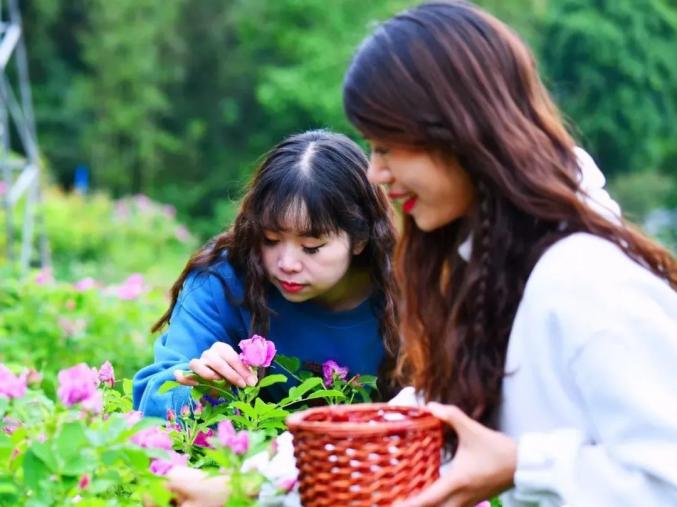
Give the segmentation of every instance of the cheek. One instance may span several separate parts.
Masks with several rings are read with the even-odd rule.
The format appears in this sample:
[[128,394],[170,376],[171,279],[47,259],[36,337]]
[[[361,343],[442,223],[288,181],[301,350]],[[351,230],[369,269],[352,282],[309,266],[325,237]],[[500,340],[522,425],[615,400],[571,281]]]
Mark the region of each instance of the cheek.
[[275,259],[276,257],[274,248],[263,247],[261,250],[261,258],[266,272],[269,273],[271,272],[275,265]]
[[313,265],[316,272],[321,278],[328,280],[334,280],[343,276],[350,264],[351,256],[349,249],[346,245],[338,245],[328,248],[314,259]]

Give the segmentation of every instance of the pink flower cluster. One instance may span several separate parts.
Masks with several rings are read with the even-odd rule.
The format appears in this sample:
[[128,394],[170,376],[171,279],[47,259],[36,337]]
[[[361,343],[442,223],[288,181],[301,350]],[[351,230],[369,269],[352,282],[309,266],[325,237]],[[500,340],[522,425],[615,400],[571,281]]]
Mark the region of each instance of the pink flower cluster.
[[167,432],[163,429],[158,427],[151,427],[140,431],[131,437],[132,442],[143,448],[152,449],[158,449],[171,451],[173,447],[173,443],[171,438]]
[[241,340],[238,344],[241,350],[240,359],[247,365],[253,367],[269,367],[276,353],[275,344],[261,336],[257,335],[253,335],[250,339]]
[[72,406],[79,403],[86,410],[93,413],[100,413],[103,407],[103,401],[102,394],[97,389],[99,382],[97,370],[84,363],[80,363],[70,368],[62,370],[58,373],[59,386],[57,390],[57,394],[62,403],[67,406]]
[[329,360],[323,363],[322,368],[323,373],[324,383],[326,387],[331,387],[333,384],[336,378],[345,381],[347,377],[348,373],[348,368],[339,366],[337,362],[333,360]]
[[20,398],[24,396],[27,388],[27,380],[28,372],[26,371],[17,376],[3,364],[0,363],[0,396],[5,397],[10,399],[15,398]]
[[217,427],[217,439],[222,446],[230,448],[232,452],[238,455],[245,454],[249,448],[249,437],[247,431],[242,431],[236,432],[230,420],[224,420],[219,423]]
[[111,292],[120,299],[125,300],[132,300],[136,299],[144,293],[148,291],[148,288],[142,275],[138,273],[134,273],[127,278],[121,285],[110,287],[108,292]]
[[62,370],[58,373],[59,386],[57,390],[57,394],[62,403],[67,406],[71,406],[78,404],[87,411],[93,413],[100,413],[103,408],[103,398],[102,393],[97,389],[100,383],[112,387],[115,381],[115,377],[114,370],[110,362],[106,360],[99,370],[90,367],[84,363],[78,364],[70,368]]
[[170,451],[168,459],[157,458],[152,461],[149,468],[152,473],[159,476],[165,476],[170,470],[176,466],[186,466],[188,462],[188,456],[184,454],[180,454],[174,451]]

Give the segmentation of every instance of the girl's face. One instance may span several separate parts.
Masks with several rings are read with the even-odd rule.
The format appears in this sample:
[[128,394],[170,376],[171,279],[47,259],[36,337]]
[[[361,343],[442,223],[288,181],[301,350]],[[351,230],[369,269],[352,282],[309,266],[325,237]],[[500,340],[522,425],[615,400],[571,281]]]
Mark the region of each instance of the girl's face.
[[371,182],[386,185],[389,198],[401,202],[403,212],[411,215],[418,228],[424,231],[432,231],[470,213],[475,197],[475,190],[468,174],[454,158],[444,156],[424,150],[391,146],[375,141],[370,141],[372,148],[368,176]]
[[319,237],[302,235],[290,227],[281,231],[264,230],[264,238],[262,246],[262,258],[270,282],[277,287],[286,299],[293,302],[300,302],[315,298],[331,298],[331,293],[347,272],[353,255],[360,253],[361,248],[351,248],[351,242],[346,232],[342,231],[338,234],[330,234]]

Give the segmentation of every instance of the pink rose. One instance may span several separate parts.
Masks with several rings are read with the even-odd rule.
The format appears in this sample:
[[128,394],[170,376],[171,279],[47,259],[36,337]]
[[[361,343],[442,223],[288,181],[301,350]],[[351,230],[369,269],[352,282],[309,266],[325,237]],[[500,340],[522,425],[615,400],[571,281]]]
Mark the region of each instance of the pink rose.
[[348,367],[340,367],[334,360],[329,360],[324,362],[322,366],[324,380],[325,386],[329,387],[332,386],[336,377],[342,380],[346,380],[348,373]]
[[84,474],[81,478],[78,484],[79,489],[83,490],[87,488],[91,482],[91,478],[88,474]]
[[64,405],[70,406],[90,400],[90,404],[98,402],[97,397],[98,376],[96,370],[90,367],[83,362],[68,369],[61,370],[58,374],[59,388],[58,386],[57,394]]
[[122,414],[124,419],[126,420],[128,425],[131,427],[133,426],[140,421],[143,417],[143,415],[141,411],[133,411],[126,413]]
[[114,386],[115,380],[115,376],[113,367],[111,363],[107,359],[101,366],[98,371],[98,378],[100,382],[106,385],[111,388]]
[[169,459],[163,459],[157,458],[152,461],[149,468],[151,472],[156,475],[163,476],[167,474],[170,470],[176,466],[186,466],[188,462],[188,456],[172,451],[169,454]]
[[240,358],[246,365],[254,367],[269,367],[276,352],[275,343],[255,334],[252,338],[240,341],[239,345],[242,351]]
[[18,376],[16,375],[4,365],[0,363],[0,395],[11,399],[14,398],[20,398],[24,396],[27,388],[27,371]]
[[140,431],[131,437],[131,441],[143,448],[154,449],[161,449],[169,451],[172,450],[173,444],[171,437],[162,429],[158,427],[152,427]]
[[87,277],[75,283],[74,286],[75,290],[79,292],[83,292],[98,287],[98,283],[92,277]]
[[206,431],[200,431],[196,436],[193,442],[195,446],[201,447],[205,447],[210,448],[213,446],[209,443],[209,439],[213,436],[214,432],[211,428]]
[[52,269],[51,267],[47,266],[38,272],[35,278],[35,283],[39,285],[43,285],[50,284],[54,283],[54,279]]
[[224,420],[219,423],[217,427],[217,438],[220,444],[231,449],[232,452],[239,455],[246,453],[249,448],[249,437],[247,432],[245,431],[236,432],[230,420]]

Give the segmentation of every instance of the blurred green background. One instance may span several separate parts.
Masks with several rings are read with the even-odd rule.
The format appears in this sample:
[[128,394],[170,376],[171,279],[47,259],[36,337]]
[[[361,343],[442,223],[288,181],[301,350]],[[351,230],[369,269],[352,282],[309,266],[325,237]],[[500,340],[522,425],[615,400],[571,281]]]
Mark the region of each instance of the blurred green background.
[[[56,191],[49,192],[47,222],[59,276],[72,279],[93,274],[114,280],[131,271],[150,272],[150,277],[169,285],[192,248],[227,225],[235,213],[237,199],[259,156],[287,134],[323,126],[356,135],[342,114],[341,81],[355,47],[375,23],[417,2],[398,0],[24,0],[22,6],[38,135],[51,183],[67,191],[72,187],[76,166],[88,167],[93,191],[107,195],[84,200]],[[484,0],[477,2],[514,27],[533,47],[545,80],[581,144],[595,157],[628,215],[676,250],[675,211],[677,207],[677,2],[673,0]],[[126,222],[117,199],[148,196],[164,214],[142,223],[132,219]]]

